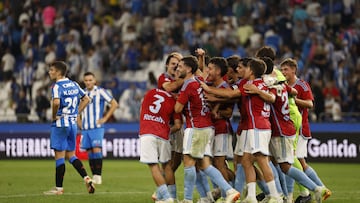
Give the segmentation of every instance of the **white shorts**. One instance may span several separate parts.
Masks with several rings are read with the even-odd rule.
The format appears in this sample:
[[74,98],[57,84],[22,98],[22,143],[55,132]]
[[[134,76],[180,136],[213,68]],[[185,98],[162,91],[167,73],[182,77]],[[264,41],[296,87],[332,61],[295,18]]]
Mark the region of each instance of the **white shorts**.
[[296,149],[295,152],[296,150],[296,157],[299,158],[306,158],[307,156],[307,147],[308,139],[305,139],[303,136],[299,135]]
[[183,149],[183,154],[187,154],[193,157],[193,158],[197,158],[201,159],[206,155],[212,157],[212,147],[214,139],[214,130],[211,126],[207,128],[186,128],[184,132]]
[[241,134],[239,135],[240,134],[236,134],[236,137],[237,141],[235,146],[234,153],[235,154],[239,156],[243,156],[244,149],[245,137],[246,136],[241,136]]
[[230,134],[218,134],[214,136],[213,151],[213,155],[216,156],[225,156],[228,158],[232,158],[233,151],[232,148],[232,135]]
[[183,147],[184,130],[182,127],[180,130],[170,135],[170,141],[171,147],[171,151],[174,151],[178,153],[182,153]]
[[171,149],[170,142],[169,140],[165,140],[154,135],[150,134],[145,134],[140,136],[140,162],[148,164],[157,163],[164,163],[168,162],[171,158]]
[[271,137],[271,130],[270,130],[269,130],[249,129],[251,130],[243,130],[240,137],[240,142],[239,144],[244,146],[239,146],[238,150],[238,154],[241,156],[244,152],[251,154],[256,154],[254,153],[260,152],[264,155],[269,155],[269,145]]
[[271,154],[275,159],[278,163],[286,163],[292,164],[294,161],[294,148],[293,144],[295,139],[295,136],[287,137],[283,136],[279,136],[277,137],[271,137],[269,149]]

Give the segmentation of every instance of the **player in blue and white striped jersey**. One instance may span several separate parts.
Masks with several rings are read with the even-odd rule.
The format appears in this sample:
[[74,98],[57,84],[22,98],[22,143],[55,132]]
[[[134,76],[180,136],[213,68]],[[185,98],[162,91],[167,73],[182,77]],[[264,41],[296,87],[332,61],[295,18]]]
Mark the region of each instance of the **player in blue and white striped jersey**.
[[[87,105],[81,115],[82,137],[81,148],[86,149],[88,153],[90,167],[92,171],[93,177],[93,182],[96,184],[101,184],[102,182],[101,174],[102,170],[102,142],[104,135],[104,128],[103,124],[111,117],[118,105],[115,99],[104,89],[100,87],[96,86],[96,80],[95,75],[91,72],[86,72],[84,75],[84,82],[86,87],[85,92],[90,97],[91,101],[89,105]],[[105,105],[107,103],[111,104],[109,109],[104,115]]]
[[51,80],[56,81],[52,89],[52,117],[53,121],[51,127],[50,143],[55,152],[56,170],[56,187],[43,193],[47,195],[59,195],[63,194],[63,182],[65,171],[65,158],[69,159],[69,161],[83,178],[86,184],[87,189],[89,193],[94,193],[95,188],[82,163],[75,155],[76,138],[77,130],[77,122],[76,122],[78,113],[82,112],[85,107],[89,102],[89,98],[76,82],[72,81],[65,77],[67,70],[67,64],[61,61],[56,61],[49,65],[50,68],[48,72]]

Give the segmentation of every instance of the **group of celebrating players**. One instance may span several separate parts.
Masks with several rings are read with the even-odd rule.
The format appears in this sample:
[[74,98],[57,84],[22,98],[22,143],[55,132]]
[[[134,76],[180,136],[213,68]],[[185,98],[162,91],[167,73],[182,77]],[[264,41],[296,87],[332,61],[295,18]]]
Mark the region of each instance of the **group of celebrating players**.
[[[216,202],[238,202],[251,203],[260,201],[272,203],[283,202],[293,202],[294,181],[300,184],[300,195],[295,202],[321,202],[331,196],[331,191],[326,188],[314,170],[305,161],[307,154],[307,142],[311,137],[308,118],[308,109],[313,107],[313,96],[308,83],[296,77],[297,65],[296,61],[289,58],[282,61],[278,68],[274,66],[275,54],[273,48],[264,46],[258,50],[255,57],[245,58],[234,56],[226,58],[216,57],[206,60],[205,51],[200,48],[196,50],[196,56],[183,56],[178,53],[171,53],[166,60],[166,71],[158,78],[158,88],[149,90],[144,97],[140,114],[140,161],[148,165],[157,188],[152,197],[157,202],[171,203],[178,201],[174,173],[183,160],[184,167],[184,199],[180,202],[189,203],[193,202],[193,193],[195,186],[199,194],[199,203]],[[233,132],[230,120],[236,103],[240,113],[240,119],[237,131]],[[226,161],[230,157],[234,162],[234,171],[230,170]],[[256,184],[262,191],[262,195],[256,195]],[[214,190],[210,190],[208,176],[211,180]],[[182,128],[185,120],[185,129]],[[309,191],[314,192],[313,197]]]
[[[296,77],[297,62],[290,58],[283,60],[277,69],[274,65],[275,53],[271,47],[262,47],[257,51],[256,56],[251,58],[229,57],[214,57],[206,61],[204,49],[196,49],[197,56],[183,56],[178,53],[171,53],[166,60],[166,71],[158,78],[158,88],[149,90],[143,98],[140,115],[140,161],[148,165],[157,188],[152,197],[158,203],[171,203],[177,201],[177,192],[174,173],[180,164],[184,162],[184,196],[183,203],[193,203],[193,193],[195,186],[200,196],[199,203],[216,202],[230,203],[237,202],[251,203],[260,201],[272,203],[283,202],[293,202],[294,181],[300,184],[300,195],[294,202],[321,202],[330,196],[331,192],[322,182],[315,171],[305,161],[307,154],[307,142],[311,137],[308,118],[308,109],[313,107],[313,96],[308,83]],[[101,148],[104,132],[103,125],[109,118],[117,106],[116,101],[100,87],[96,86],[95,75],[90,72],[84,74],[85,89],[81,89],[77,83],[66,78],[67,64],[61,61],[57,61],[49,65],[49,77],[56,82],[52,88],[52,101],[53,119],[50,138],[51,148],[55,150],[56,172],[56,186],[43,194],[50,195],[60,195],[64,193],[63,184],[65,169],[65,158],[67,158],[84,180],[89,193],[95,193],[95,184],[101,184],[102,158]],[[78,126],[83,129],[83,140],[81,147],[87,150],[89,155],[89,162],[93,178],[89,177],[82,163],[75,155],[75,140]],[[233,113],[234,103],[239,107],[240,119],[237,131],[233,133],[230,119]],[[226,162],[227,158],[233,159],[235,171],[230,170]],[[110,110],[104,115],[104,106],[106,102],[111,104]],[[256,184],[262,191],[261,195],[256,196]],[[212,182],[214,190],[210,190],[208,176]],[[185,119],[185,129],[182,127]],[[314,193],[313,198],[309,191]]]

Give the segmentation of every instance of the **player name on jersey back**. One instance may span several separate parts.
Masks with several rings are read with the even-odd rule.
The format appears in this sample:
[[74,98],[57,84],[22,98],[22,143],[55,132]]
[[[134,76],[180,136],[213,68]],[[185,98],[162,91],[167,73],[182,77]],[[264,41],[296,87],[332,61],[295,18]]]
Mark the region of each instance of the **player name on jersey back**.
[[64,90],[63,93],[63,94],[68,96],[73,95],[78,95],[79,94],[79,90],[77,89],[72,89],[68,90]]
[[162,117],[158,116],[151,115],[147,114],[144,114],[143,119],[144,120],[148,120],[161,123],[164,124],[165,124],[165,122]]

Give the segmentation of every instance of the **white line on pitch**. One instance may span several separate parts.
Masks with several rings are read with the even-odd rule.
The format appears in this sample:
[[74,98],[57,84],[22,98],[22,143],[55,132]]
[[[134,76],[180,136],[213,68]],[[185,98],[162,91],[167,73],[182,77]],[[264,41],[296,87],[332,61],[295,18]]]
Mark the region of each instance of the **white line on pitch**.
[[[16,198],[27,197],[47,196],[57,196],[55,195],[45,195],[40,193],[38,194],[24,194],[6,195],[0,195],[0,199]],[[149,192],[140,192],[132,191],[134,192],[128,191],[130,192],[98,192],[94,193],[97,195],[122,194],[145,194]],[[86,193],[64,193],[63,195],[69,196],[72,195],[90,195]]]

